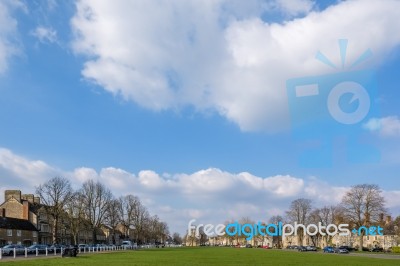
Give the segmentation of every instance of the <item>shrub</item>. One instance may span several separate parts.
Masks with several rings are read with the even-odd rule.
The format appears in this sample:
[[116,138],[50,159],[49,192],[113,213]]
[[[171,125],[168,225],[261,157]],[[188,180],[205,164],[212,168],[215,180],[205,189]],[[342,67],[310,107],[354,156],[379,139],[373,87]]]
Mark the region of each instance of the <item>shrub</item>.
[[400,253],[400,246],[396,247],[392,247],[392,252],[395,253]]

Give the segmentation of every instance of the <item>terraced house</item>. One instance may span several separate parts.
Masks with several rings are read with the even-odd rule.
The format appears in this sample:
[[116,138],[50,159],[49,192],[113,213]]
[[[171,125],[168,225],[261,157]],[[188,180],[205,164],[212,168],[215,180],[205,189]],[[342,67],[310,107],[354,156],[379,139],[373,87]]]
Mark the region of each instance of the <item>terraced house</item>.
[[[9,244],[21,244],[27,246],[38,243],[43,244],[53,244],[52,229],[53,222],[51,217],[46,210],[47,206],[41,203],[40,197],[36,197],[32,194],[22,194],[20,190],[6,190],[4,194],[4,201],[0,206],[0,247]],[[76,241],[78,243],[93,243],[93,232],[84,220],[80,221],[77,228],[75,237],[71,230],[71,226],[66,219],[61,219],[58,226],[57,235],[57,243],[62,244],[72,244]],[[101,243],[121,243],[120,237],[121,233],[117,230],[112,230],[106,226],[96,229],[96,242]]]
[[38,217],[33,206],[40,204],[40,200],[32,195],[21,195],[21,191],[15,190],[7,190],[5,193],[5,199],[4,203],[0,205],[0,246],[13,243],[27,245],[35,244],[39,242],[38,225]]

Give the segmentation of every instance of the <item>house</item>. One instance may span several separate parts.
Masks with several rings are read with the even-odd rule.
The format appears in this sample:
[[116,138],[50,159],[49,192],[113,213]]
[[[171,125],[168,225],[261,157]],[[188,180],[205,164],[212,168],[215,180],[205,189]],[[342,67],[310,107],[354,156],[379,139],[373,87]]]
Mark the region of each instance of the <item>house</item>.
[[0,247],[5,245],[14,243],[15,244],[21,244],[27,246],[38,243],[38,231],[36,227],[29,221],[25,219],[21,219],[15,218],[5,217],[6,213],[3,207],[0,211]]
[[0,206],[0,211],[2,208],[5,212],[4,217],[11,218],[19,219],[23,220],[28,221],[36,228],[39,233],[38,238],[35,242],[46,244],[52,243],[51,230],[48,218],[44,209],[46,207],[40,203],[40,198],[36,197],[32,194],[22,194],[20,190],[6,190],[4,193],[4,202]]

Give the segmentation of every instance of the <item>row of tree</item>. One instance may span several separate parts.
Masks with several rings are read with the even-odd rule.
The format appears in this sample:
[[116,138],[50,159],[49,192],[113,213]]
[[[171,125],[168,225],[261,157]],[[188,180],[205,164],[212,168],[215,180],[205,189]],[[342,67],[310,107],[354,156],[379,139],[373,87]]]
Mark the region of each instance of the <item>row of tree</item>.
[[[77,244],[78,240],[78,236],[83,226],[92,232],[92,239],[93,243],[97,242],[97,232],[101,227],[106,226],[111,229],[111,240],[115,245],[115,234],[117,230],[122,230],[125,237],[133,236],[133,240],[137,243],[150,242],[164,242],[169,236],[169,230],[167,224],[159,219],[158,215],[150,215],[150,213],[137,196],[131,195],[122,196],[118,198],[113,195],[110,189],[100,182],[91,179],[83,183],[80,189],[73,191],[70,181],[61,177],[55,177],[36,187],[36,192],[41,199],[41,202],[51,224],[53,243],[58,243],[60,239],[61,226],[67,227],[73,243]],[[180,239],[179,235],[175,234],[173,238]]]
[[[268,223],[278,224],[279,222],[292,224],[295,222],[306,225],[311,224],[318,224],[319,222],[323,225],[336,224],[336,225],[345,223],[350,225],[348,229],[373,226],[382,225],[384,234],[389,235],[396,235],[400,236],[400,216],[393,220],[385,220],[389,215],[388,211],[385,206],[385,200],[378,185],[366,184],[361,184],[354,186],[346,192],[339,204],[326,206],[318,208],[314,207],[312,199],[300,198],[292,201],[284,216],[279,215],[273,216],[269,219]],[[192,232],[185,236],[186,240],[190,243],[198,242],[199,245],[204,244],[208,241],[208,237],[200,230],[200,236],[196,237]],[[316,246],[318,241],[322,240],[326,243],[330,243],[334,236],[317,234],[313,236],[309,236]],[[273,238],[273,246],[282,247],[282,236],[277,236]],[[237,221],[241,224],[254,224],[253,220],[247,217],[244,217]],[[245,236],[226,236],[230,241],[237,240],[235,242],[244,241]],[[303,232],[301,227],[297,232],[297,243],[303,243]],[[365,232],[361,230],[362,233],[359,237],[359,249],[361,250],[363,246],[363,236]],[[257,235],[255,239],[259,238],[262,242],[262,236]],[[226,221],[226,225],[234,221]]]

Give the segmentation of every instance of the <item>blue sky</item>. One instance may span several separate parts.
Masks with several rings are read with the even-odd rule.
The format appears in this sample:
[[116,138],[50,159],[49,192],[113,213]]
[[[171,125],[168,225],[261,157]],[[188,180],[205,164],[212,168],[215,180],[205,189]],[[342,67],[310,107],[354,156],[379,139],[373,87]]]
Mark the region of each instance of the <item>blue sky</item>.
[[[170,223],[173,230],[183,231],[182,225],[192,218],[202,219],[206,222],[220,222],[226,219],[244,216],[259,218],[281,213],[292,199],[302,196],[313,198],[315,205],[337,203],[348,186],[366,182],[379,184],[384,191],[392,212],[397,216],[400,205],[392,199],[400,194],[399,169],[400,109],[399,74],[400,64],[398,31],[400,24],[394,11],[400,5],[399,1],[379,1],[315,2],[306,0],[290,1],[216,1],[208,4],[200,1],[132,2],[118,1],[114,4],[98,1],[5,1],[0,4],[2,17],[0,29],[0,158],[1,190],[22,185],[23,189],[33,191],[35,185],[57,174],[69,177],[76,187],[89,178],[97,178],[111,187],[116,194],[133,193],[142,197],[152,211]],[[313,58],[319,49],[333,60],[340,60],[337,39],[348,39],[348,59],[353,60],[369,47],[375,55],[363,67],[377,71],[379,93],[374,102],[380,109],[379,115],[358,125],[364,130],[366,139],[381,150],[381,162],[358,165],[346,161],[339,139],[332,167],[320,168],[306,168],[299,164],[299,155],[303,149],[292,135],[285,83],[290,78],[336,73]],[[265,211],[259,200],[263,192],[262,200],[269,202]],[[227,198],[233,205],[233,210],[226,211]],[[220,202],[211,208],[209,202]]]

